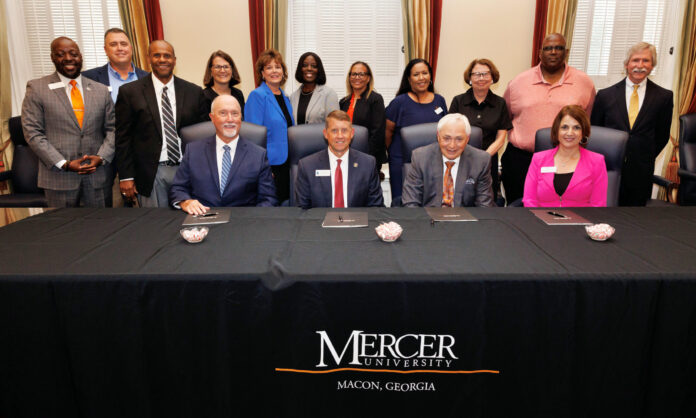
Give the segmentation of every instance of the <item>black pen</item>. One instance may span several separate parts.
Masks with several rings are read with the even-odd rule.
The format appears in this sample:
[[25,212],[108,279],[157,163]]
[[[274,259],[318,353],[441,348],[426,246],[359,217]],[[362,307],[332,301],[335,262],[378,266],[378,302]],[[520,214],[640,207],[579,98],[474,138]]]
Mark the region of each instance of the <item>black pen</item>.
[[548,211],[547,213],[553,216],[565,219],[569,218],[565,215],[561,214],[557,212],[552,211]]
[[338,220],[341,224],[343,221],[343,217],[340,215],[338,215]]

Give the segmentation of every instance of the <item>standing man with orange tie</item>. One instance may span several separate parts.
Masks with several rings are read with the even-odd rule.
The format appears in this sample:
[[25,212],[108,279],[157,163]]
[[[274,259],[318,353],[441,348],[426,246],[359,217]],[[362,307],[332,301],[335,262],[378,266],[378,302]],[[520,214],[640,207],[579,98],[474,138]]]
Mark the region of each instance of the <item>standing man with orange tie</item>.
[[640,42],[630,48],[624,61],[627,77],[613,86],[600,90],[597,94],[591,117],[591,125],[607,127],[628,132],[629,136],[621,176],[619,199],[619,206],[645,206],[651,194],[655,160],[669,139],[673,105],[673,93],[657,85],[647,78],[657,63],[655,46],[645,42]]
[[28,82],[22,108],[22,124],[26,140],[39,159],[38,186],[44,188],[49,207],[72,207],[82,205],[92,207],[105,207],[105,193],[111,193],[103,165],[112,161],[114,154],[114,106],[106,86],[81,76],[82,58],[78,45],[70,38],[58,37],[51,44],[51,57],[57,72]]

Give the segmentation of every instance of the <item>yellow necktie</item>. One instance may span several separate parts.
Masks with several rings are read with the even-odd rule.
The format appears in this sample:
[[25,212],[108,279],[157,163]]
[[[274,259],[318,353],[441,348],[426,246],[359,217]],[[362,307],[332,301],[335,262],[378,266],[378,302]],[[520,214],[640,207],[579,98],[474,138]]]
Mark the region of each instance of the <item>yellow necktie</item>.
[[630,98],[629,109],[628,113],[630,128],[632,128],[637,117],[639,110],[639,98],[637,92],[639,85],[633,85],[633,92]]
[[81,129],[83,125],[84,111],[84,104],[82,96],[78,88],[75,80],[71,80],[70,85],[72,86],[71,93],[71,97],[72,107],[78,122]]

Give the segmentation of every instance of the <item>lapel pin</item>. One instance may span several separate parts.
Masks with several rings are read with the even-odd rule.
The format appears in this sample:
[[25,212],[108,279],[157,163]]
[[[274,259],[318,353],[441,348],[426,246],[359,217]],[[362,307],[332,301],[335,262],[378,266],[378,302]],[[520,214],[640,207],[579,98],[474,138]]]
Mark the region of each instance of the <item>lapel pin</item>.
[[358,163],[356,161],[353,165],[354,168],[357,168],[358,167]]

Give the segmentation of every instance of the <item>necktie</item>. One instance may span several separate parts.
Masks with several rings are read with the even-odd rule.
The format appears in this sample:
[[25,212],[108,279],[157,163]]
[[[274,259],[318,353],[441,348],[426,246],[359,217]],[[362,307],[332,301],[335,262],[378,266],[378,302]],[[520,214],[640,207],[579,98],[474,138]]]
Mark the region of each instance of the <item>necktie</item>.
[[639,85],[633,85],[633,93],[631,94],[629,106],[629,112],[628,112],[630,128],[632,128],[637,117],[639,110],[639,98],[637,92]]
[[69,84],[72,86],[71,91],[71,99],[72,107],[78,122],[81,129],[83,125],[84,113],[84,102],[81,94],[78,88],[75,80],[71,80]]
[[337,159],[337,167],[335,172],[334,199],[334,208],[344,208],[345,206],[344,202],[343,189],[343,182],[341,166],[341,159]]
[[444,164],[447,166],[443,182],[442,207],[453,207],[454,194],[454,190],[453,181],[451,170],[455,163],[454,161],[448,161]]
[[172,108],[167,93],[168,88],[164,86],[161,97],[162,115],[164,131],[163,131],[167,147],[168,160],[174,164],[178,164],[180,160],[179,146],[178,141],[178,136],[176,132],[176,126],[174,120]]
[[222,196],[224,192],[227,182],[229,174],[231,167],[231,161],[230,148],[227,144],[223,146],[224,151],[222,159],[222,163],[220,183],[220,195]]

